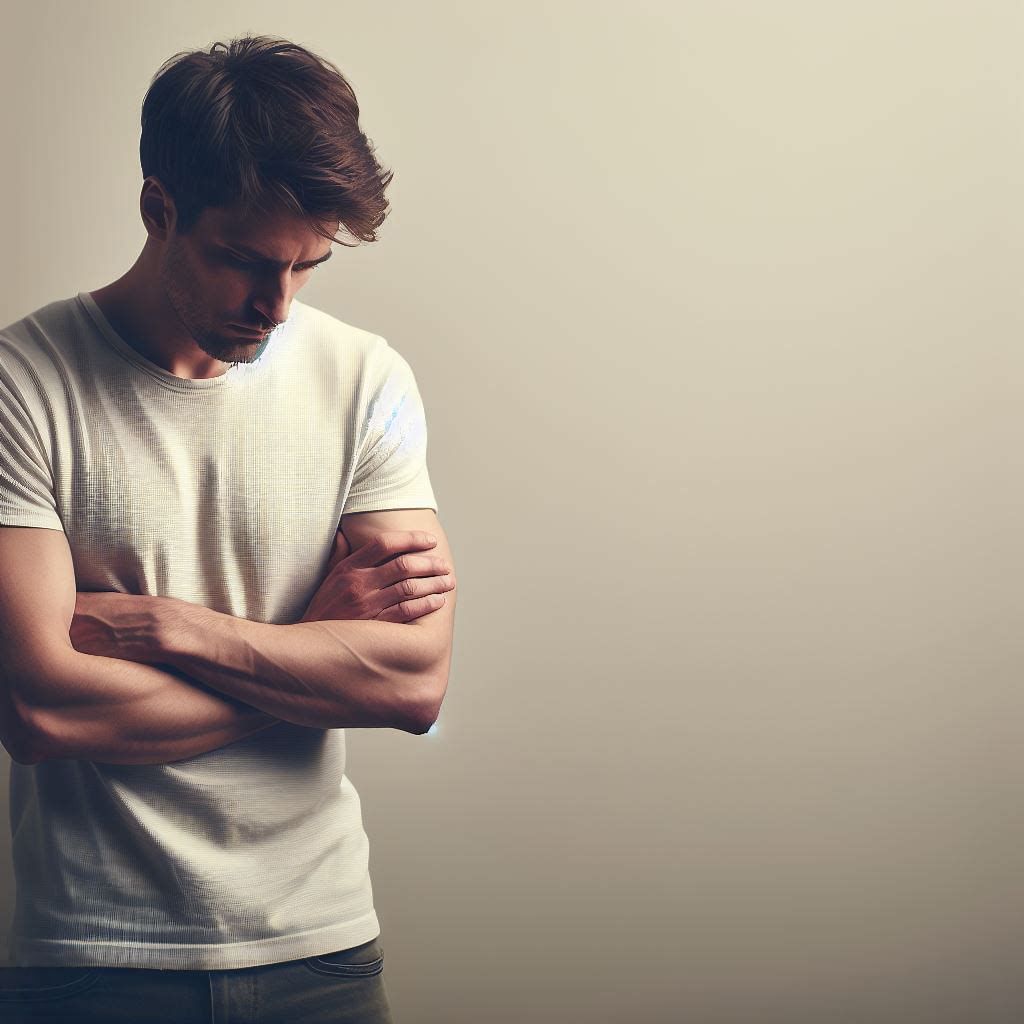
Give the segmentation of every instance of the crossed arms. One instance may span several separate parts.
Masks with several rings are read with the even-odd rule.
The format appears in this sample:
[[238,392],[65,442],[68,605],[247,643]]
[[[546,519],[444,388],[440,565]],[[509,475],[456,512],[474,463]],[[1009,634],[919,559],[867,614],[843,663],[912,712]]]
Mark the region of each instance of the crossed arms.
[[[324,595],[332,578],[329,572],[302,622],[286,626],[253,622],[173,599],[119,594],[77,596],[68,541],[58,530],[0,527],[0,739],[14,759],[25,764],[60,757],[129,764],[162,763],[192,757],[285,721],[309,727],[387,726],[422,734],[436,717],[447,686],[454,618],[454,590],[440,607],[410,621],[328,617],[333,604]],[[344,515],[341,529],[356,553],[385,530],[424,530],[439,540],[429,554],[452,564],[449,545],[433,510],[418,509]],[[87,597],[88,619],[116,623],[116,642],[106,651],[99,632],[71,641],[77,600]],[[314,606],[322,610],[311,622]]]

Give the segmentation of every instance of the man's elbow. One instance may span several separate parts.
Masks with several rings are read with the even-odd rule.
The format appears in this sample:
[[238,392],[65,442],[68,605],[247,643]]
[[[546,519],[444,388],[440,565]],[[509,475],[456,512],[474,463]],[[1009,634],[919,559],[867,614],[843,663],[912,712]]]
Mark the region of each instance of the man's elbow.
[[44,756],[33,748],[26,746],[17,746],[13,745],[5,748],[7,749],[12,761],[21,765],[28,766],[36,765],[45,760]]
[[413,735],[423,735],[428,732],[436,720],[437,716],[422,715],[408,721],[399,728],[403,731]]
[[2,744],[13,762],[23,765],[34,765],[39,763],[44,759],[40,751],[35,748],[24,736],[7,734],[2,739]]
[[22,704],[16,701],[8,701],[8,715],[3,716],[2,731],[0,742],[15,763],[26,765],[34,765],[44,760],[40,735],[33,725],[32,719]]
[[401,720],[398,727],[403,731],[416,735],[426,734],[434,724],[439,716],[447,684],[447,679],[431,675],[422,678],[412,699],[406,702],[401,711]]

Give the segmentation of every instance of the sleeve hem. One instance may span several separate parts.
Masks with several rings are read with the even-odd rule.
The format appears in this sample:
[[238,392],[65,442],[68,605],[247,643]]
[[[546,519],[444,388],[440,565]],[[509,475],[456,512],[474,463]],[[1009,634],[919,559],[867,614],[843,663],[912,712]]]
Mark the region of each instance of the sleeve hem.
[[52,516],[15,513],[0,513],[0,528],[7,527],[18,527],[45,528],[65,532],[63,524],[58,517]]
[[356,512],[384,511],[402,509],[430,509],[436,513],[438,511],[436,501],[425,497],[393,498],[385,498],[375,499],[372,496],[346,503],[342,511],[343,515]]

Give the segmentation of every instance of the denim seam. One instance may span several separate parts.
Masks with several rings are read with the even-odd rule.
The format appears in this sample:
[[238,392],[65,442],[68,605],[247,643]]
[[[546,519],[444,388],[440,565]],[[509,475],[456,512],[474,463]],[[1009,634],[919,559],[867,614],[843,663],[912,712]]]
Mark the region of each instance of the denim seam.
[[36,986],[0,990],[0,1002],[27,1001],[41,1001],[49,999],[57,999],[85,990],[93,985],[98,981],[100,974],[100,968],[90,968],[86,973],[75,979],[60,985]]
[[313,972],[323,975],[342,977],[370,977],[381,973],[383,969],[383,958],[363,964],[339,964],[323,961],[317,957],[303,958],[303,963]]

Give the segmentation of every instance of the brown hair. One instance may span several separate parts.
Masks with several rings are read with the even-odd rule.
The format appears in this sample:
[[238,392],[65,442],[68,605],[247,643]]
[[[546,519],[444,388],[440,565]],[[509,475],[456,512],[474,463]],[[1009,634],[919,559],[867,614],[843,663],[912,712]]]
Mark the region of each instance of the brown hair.
[[248,213],[280,209],[302,216],[318,234],[342,245],[349,244],[324,232],[317,222],[338,220],[357,241],[372,242],[390,207],[383,193],[394,176],[376,161],[372,144],[358,126],[359,108],[353,89],[334,64],[295,43],[266,36],[245,36],[201,50],[181,52],[166,60],[152,80],[142,104],[140,154],[143,177],[156,176],[175,200],[178,233],[188,234],[206,207],[236,206]]

